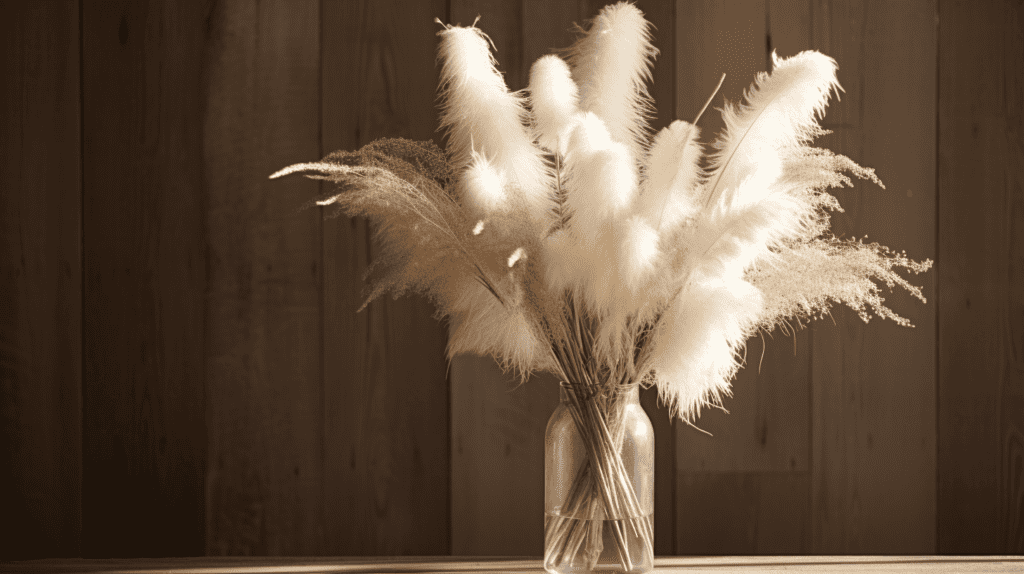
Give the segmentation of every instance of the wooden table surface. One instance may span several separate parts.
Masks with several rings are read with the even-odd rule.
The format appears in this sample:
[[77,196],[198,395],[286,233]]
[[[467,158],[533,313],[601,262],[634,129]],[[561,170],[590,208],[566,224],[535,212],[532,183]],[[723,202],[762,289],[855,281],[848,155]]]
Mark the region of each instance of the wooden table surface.
[[[475,572],[486,573],[511,572],[543,572],[540,559],[519,557],[341,557],[319,558],[277,557],[198,557],[192,558],[138,559],[54,559],[6,562],[0,562],[0,572],[122,574],[137,573],[154,574],[160,572],[183,574],[285,573],[291,574],[340,572],[349,573]],[[832,571],[857,572],[1024,572],[1024,556],[761,556],[757,557],[670,557],[656,558],[656,572],[712,572],[716,573],[789,571],[810,572]]]

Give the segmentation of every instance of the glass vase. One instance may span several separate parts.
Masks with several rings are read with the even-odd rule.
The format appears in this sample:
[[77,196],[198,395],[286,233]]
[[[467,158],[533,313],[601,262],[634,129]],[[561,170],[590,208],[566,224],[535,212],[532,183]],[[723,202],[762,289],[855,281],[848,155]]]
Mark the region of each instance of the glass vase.
[[613,390],[589,391],[593,387],[562,382],[560,392],[560,403],[548,421],[545,437],[545,546],[544,569],[552,573],[636,573],[653,571],[654,451],[654,428],[639,402],[639,389],[637,384],[617,386]]

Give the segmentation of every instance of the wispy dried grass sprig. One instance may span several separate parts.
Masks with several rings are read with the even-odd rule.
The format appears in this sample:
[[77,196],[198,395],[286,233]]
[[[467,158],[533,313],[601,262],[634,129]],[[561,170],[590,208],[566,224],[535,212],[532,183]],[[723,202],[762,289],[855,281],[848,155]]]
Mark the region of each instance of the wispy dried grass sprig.
[[823,238],[783,251],[770,265],[748,272],[747,279],[764,294],[765,310],[759,327],[767,332],[782,325],[783,320],[821,318],[836,303],[841,303],[858,312],[862,320],[868,323],[872,312],[878,316],[892,320],[901,326],[914,327],[911,323],[885,306],[877,281],[884,283],[890,289],[898,285],[920,301],[927,302],[921,290],[896,273],[895,269],[902,268],[918,274],[928,270],[930,262],[916,262],[907,258],[905,254],[892,254],[889,249],[876,243],[866,244],[859,240],[842,241],[834,238]]

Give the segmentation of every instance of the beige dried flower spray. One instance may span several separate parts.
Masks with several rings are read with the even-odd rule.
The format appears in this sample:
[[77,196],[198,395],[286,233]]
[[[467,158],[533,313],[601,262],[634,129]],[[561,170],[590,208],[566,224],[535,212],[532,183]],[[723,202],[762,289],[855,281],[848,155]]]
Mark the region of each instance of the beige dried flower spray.
[[[705,406],[719,406],[738,368],[746,339],[792,320],[820,316],[835,303],[847,304],[867,320],[868,311],[910,325],[883,304],[878,284],[899,285],[924,302],[921,291],[896,273],[897,268],[923,273],[932,261],[915,262],[876,244],[838,240],[829,234],[829,211],[842,209],[826,189],[851,184],[846,172],[882,185],[872,170],[810,143],[823,132],[817,122],[838,85],[835,60],[811,50],[783,59],[773,54],[773,72],[759,74],[739,105],[724,106],[725,130],[716,138],[706,172],[699,165],[704,151],[697,126],[679,120],[652,136],[646,120],[653,107],[646,88],[655,55],[646,19],[633,4],[623,2],[605,7],[568,52],[568,61],[548,54],[532,66],[528,94],[510,92],[495,65],[487,36],[477,27],[444,26],[440,33],[442,125],[448,132],[447,151],[431,143],[382,138],[354,152],[334,152],[320,161],[286,167],[270,178],[299,173],[336,184],[317,204],[371,220],[381,249],[367,276],[372,287],[367,302],[384,293],[418,292],[430,298],[450,327],[448,353],[490,354],[525,379],[532,371],[550,371],[577,389],[572,398],[581,435],[596,448],[595,480],[574,490],[578,508],[597,500],[628,513],[637,503],[616,456],[614,418],[587,399],[627,385],[655,386],[671,414],[691,423]],[[564,523],[548,529],[548,559],[580,535]],[[648,521],[624,520],[617,541],[630,529],[649,545],[653,539]]]

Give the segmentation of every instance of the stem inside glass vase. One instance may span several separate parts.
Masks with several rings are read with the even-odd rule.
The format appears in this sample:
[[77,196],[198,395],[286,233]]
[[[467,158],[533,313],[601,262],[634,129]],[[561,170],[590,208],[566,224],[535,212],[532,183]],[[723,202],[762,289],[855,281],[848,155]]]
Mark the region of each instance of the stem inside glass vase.
[[618,385],[595,392],[582,385],[562,383],[561,403],[549,422],[547,431],[545,569],[550,572],[646,572],[653,569],[653,428],[639,404],[637,385]]

